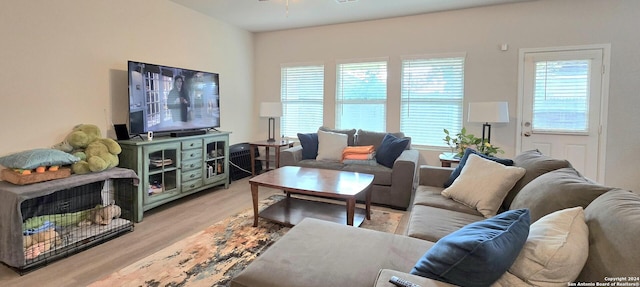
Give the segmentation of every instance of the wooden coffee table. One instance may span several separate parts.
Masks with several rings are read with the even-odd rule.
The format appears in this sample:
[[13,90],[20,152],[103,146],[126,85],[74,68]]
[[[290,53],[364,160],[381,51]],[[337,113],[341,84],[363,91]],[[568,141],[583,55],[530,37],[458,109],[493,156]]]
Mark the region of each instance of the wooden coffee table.
[[[250,179],[254,216],[254,228],[258,223],[258,217],[265,218],[291,227],[307,217],[311,217],[335,222],[343,224],[359,226],[365,219],[370,219],[371,187],[374,175],[353,172],[289,166],[285,166],[262,174]],[[258,212],[258,186],[262,186],[284,190],[288,197],[266,208],[262,212]],[[344,206],[335,204],[291,197],[291,194],[313,195],[333,199],[341,199],[346,200],[346,214]],[[365,191],[365,210],[355,208],[356,196]]]

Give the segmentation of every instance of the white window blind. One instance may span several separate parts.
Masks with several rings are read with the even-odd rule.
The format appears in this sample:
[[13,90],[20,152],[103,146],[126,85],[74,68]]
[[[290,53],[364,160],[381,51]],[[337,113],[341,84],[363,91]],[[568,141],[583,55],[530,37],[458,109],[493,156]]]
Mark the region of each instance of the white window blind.
[[412,138],[412,144],[431,146],[445,146],[443,128],[456,133],[462,129],[463,118],[464,80],[464,56],[460,57],[404,59],[402,63],[401,104],[401,114],[400,125],[401,131]]
[[376,61],[374,62],[344,63],[338,64],[337,69],[336,98],[336,128],[343,129],[355,128],[373,131],[386,131],[386,109],[387,87],[387,61]]
[[589,108],[589,82],[590,60],[572,60],[568,61],[542,61],[536,63],[533,109],[533,131],[570,132],[579,133],[588,132]]
[[283,107],[283,115],[280,119],[281,123],[281,133],[287,137],[297,137],[297,133],[310,133],[315,132],[323,123],[324,72],[324,65],[307,65],[305,66],[283,66],[281,69],[281,100]]

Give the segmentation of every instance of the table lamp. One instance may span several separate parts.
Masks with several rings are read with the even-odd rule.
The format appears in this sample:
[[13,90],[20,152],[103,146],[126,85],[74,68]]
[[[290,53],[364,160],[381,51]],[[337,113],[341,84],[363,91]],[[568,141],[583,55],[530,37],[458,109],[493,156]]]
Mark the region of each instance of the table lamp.
[[468,118],[468,122],[483,122],[482,139],[482,143],[485,143],[485,138],[487,143],[490,143],[491,131],[491,123],[509,123],[508,102],[476,102],[474,103],[469,103]]
[[278,117],[278,118],[282,116],[282,106],[281,102],[262,102],[260,106],[260,117],[265,117],[269,118],[268,127],[268,142],[275,142],[275,118]]

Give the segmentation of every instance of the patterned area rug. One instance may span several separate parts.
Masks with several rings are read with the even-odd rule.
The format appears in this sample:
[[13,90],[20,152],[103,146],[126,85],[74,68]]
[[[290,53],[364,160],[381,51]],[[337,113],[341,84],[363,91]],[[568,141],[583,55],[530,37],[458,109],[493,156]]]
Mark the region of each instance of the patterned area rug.
[[[241,271],[252,261],[286,233],[290,228],[261,219],[257,227],[253,227],[253,212],[251,208],[236,215],[225,219],[211,226],[200,232],[171,245],[102,279],[91,284],[92,287],[109,286],[228,286],[231,279]],[[390,212],[372,209],[372,220],[366,220],[360,227],[392,233],[396,231],[403,214],[399,212]],[[274,195],[260,202],[260,210],[284,198],[282,195]]]

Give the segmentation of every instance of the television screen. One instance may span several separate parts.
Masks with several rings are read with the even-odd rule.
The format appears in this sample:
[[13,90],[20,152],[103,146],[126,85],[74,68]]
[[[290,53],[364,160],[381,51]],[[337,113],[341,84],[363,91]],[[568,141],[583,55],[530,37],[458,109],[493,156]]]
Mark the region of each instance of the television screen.
[[129,125],[130,133],[135,135],[152,131],[157,133],[186,130],[214,128],[220,127],[219,90],[219,75],[215,73],[199,71],[132,61],[128,61],[129,91]]

